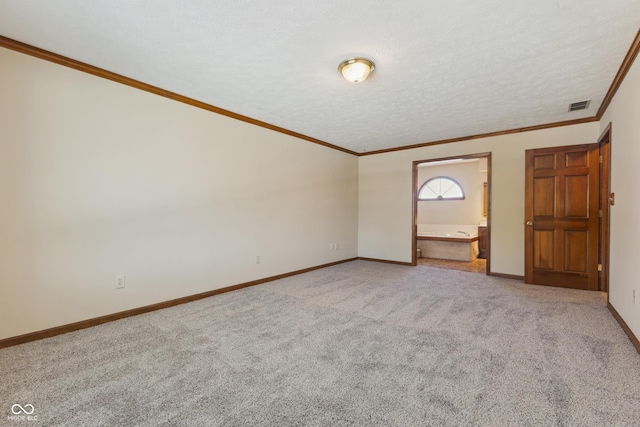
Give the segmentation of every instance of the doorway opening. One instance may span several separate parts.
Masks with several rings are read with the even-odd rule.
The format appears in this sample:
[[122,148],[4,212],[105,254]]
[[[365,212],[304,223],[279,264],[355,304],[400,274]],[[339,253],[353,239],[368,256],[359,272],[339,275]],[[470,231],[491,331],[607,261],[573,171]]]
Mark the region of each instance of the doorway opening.
[[599,180],[600,184],[599,205],[602,215],[600,216],[599,249],[599,263],[602,267],[599,272],[598,290],[603,292],[607,292],[607,301],[608,299],[609,277],[610,231],[610,207],[614,205],[615,201],[615,194],[611,192],[611,123],[609,123],[601,135],[598,140],[600,159],[600,175]]
[[412,264],[490,274],[491,174],[491,153],[473,154],[421,160],[413,162],[413,201]]

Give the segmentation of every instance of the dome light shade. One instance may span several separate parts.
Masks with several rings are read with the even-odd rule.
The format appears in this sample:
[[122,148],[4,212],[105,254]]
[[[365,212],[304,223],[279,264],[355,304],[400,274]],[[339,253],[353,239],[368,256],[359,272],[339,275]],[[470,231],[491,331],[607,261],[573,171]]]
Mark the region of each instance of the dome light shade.
[[344,61],[339,65],[338,69],[345,79],[350,82],[357,83],[364,81],[370,74],[374,70],[375,66],[373,62],[365,58],[352,58]]

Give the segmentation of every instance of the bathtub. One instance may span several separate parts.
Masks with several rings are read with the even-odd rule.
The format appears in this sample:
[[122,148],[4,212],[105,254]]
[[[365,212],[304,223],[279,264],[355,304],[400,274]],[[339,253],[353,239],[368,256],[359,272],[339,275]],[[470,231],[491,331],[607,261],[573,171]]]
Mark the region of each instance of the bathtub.
[[418,232],[417,237],[429,237],[435,240],[440,239],[444,241],[450,240],[451,241],[456,240],[465,241],[471,238],[477,238],[478,236],[477,232],[472,234],[465,232],[449,232],[431,231],[426,232]]
[[479,253],[478,244],[478,230],[477,226],[463,225],[420,224],[417,226],[417,246],[421,251],[421,257],[463,261],[472,261],[476,259]]

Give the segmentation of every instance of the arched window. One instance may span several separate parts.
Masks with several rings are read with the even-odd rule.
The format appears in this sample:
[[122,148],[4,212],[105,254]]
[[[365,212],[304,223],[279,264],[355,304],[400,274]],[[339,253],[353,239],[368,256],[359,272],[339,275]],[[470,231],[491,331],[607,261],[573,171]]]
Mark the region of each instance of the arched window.
[[418,198],[420,200],[461,200],[465,199],[463,190],[459,183],[448,177],[441,176],[439,177],[435,177],[428,180],[422,185],[419,191]]

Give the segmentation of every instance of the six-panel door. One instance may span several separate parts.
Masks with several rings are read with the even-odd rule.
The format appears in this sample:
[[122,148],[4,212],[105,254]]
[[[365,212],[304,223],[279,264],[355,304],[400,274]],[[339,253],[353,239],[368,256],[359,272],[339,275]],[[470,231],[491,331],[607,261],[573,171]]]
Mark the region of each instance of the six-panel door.
[[598,144],[526,150],[525,203],[525,283],[566,287],[591,290],[598,290],[598,205],[598,171]]

